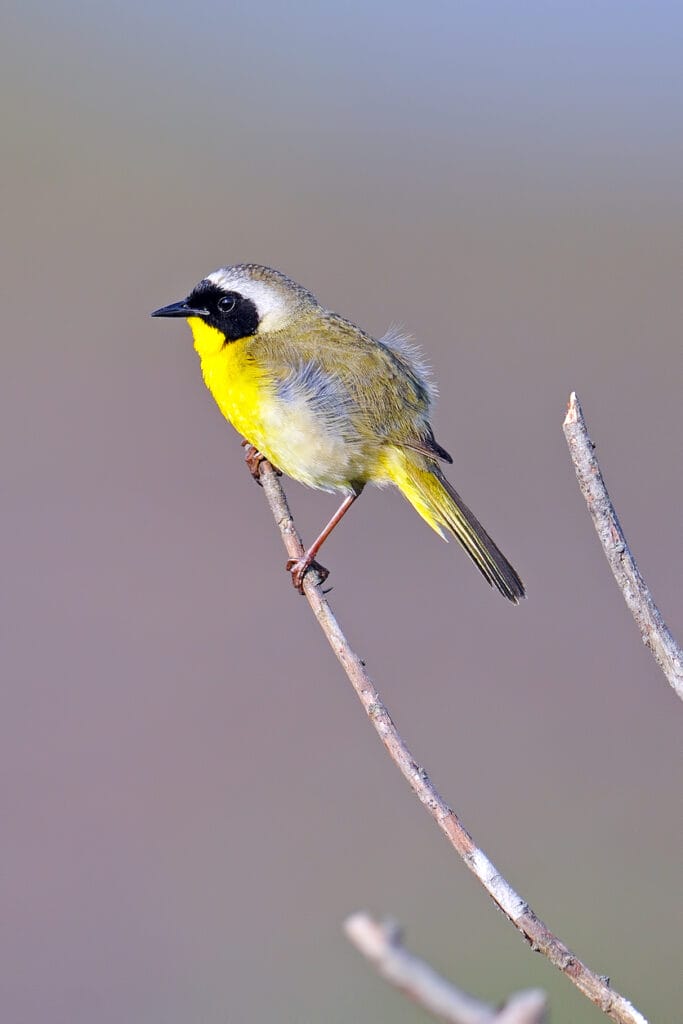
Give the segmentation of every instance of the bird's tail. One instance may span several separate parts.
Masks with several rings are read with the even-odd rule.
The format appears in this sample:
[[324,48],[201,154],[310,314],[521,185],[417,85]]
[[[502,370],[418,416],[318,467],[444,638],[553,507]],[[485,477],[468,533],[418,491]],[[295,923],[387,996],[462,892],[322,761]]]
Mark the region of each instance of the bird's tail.
[[390,466],[390,475],[393,482],[430,526],[443,537],[443,528],[450,532],[459,542],[487,581],[498,589],[502,595],[515,604],[525,595],[525,588],[520,577],[446,478],[438,466],[416,453],[395,449],[396,455]]

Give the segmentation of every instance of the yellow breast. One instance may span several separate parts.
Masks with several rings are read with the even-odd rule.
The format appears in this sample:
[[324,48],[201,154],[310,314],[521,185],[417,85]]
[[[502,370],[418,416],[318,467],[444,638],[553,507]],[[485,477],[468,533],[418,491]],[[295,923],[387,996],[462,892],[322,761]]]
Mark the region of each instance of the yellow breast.
[[277,384],[258,364],[252,356],[253,339],[247,338],[226,344],[223,334],[199,318],[187,318],[193,333],[195,348],[200,356],[203,378],[223,414],[239,432],[277,467],[291,477],[312,487],[329,490],[344,490],[353,482],[362,482],[369,478],[386,480],[386,474],[377,467],[371,457],[375,450],[373,444],[368,452],[360,437],[350,442],[348,430],[339,430],[340,424],[325,417],[305,390],[289,389],[287,400],[278,394]]
[[243,436],[266,453],[261,445],[263,441],[263,427],[262,406],[266,393],[264,376],[248,353],[248,338],[226,344],[223,334],[197,317],[187,318],[193,334],[195,348],[200,357],[203,378],[223,414]]

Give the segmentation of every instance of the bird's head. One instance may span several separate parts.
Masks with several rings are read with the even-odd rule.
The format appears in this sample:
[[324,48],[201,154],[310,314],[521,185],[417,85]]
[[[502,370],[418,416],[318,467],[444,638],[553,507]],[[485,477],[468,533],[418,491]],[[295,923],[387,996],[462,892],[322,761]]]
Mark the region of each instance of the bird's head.
[[313,295],[280,272],[267,267],[253,264],[242,264],[218,269],[201,281],[185,299],[155,310],[151,315],[155,317],[187,318],[193,333],[195,346],[202,356],[219,350],[226,344],[259,334],[275,333],[286,329],[308,309],[316,307],[317,302]]

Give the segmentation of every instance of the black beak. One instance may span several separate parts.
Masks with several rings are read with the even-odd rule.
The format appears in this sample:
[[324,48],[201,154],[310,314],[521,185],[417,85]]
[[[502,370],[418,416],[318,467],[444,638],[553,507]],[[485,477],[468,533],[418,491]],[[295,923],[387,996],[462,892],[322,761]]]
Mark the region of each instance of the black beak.
[[201,317],[209,315],[209,311],[205,309],[198,309],[190,307],[185,299],[160,308],[151,313],[152,317],[184,318],[195,316]]

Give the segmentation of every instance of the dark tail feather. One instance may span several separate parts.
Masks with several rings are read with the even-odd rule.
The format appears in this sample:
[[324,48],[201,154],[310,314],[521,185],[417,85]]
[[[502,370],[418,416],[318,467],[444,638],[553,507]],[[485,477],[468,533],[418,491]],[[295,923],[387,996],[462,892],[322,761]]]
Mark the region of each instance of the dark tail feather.
[[522,580],[457,492],[443,474],[438,466],[405,453],[400,469],[393,479],[416,509],[438,533],[443,526],[453,534],[488,582],[497,588],[502,595],[515,604],[526,595]]
[[477,567],[490,584],[496,587],[502,595],[515,604],[525,597],[525,588],[521,578],[447,479],[438,469],[432,471],[439,481],[449,498],[448,507],[440,506],[438,510],[443,512],[444,524],[456,537]]

